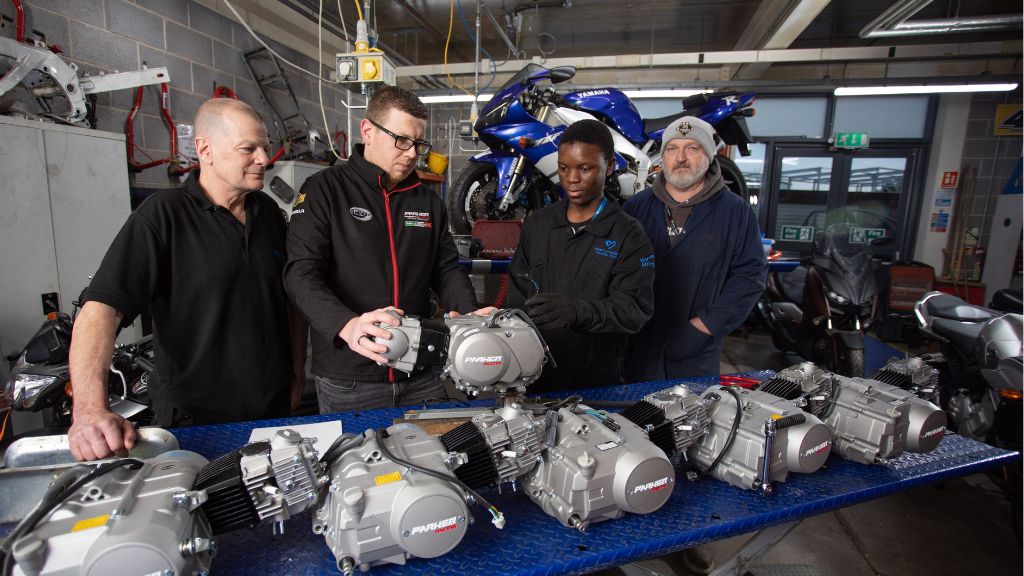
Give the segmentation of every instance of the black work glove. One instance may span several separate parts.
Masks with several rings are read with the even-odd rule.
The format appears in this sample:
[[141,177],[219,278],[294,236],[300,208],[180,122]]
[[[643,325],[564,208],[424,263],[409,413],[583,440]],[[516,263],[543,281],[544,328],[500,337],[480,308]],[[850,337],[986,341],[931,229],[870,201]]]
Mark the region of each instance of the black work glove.
[[577,318],[576,309],[574,300],[565,297],[558,293],[541,293],[526,301],[527,313],[537,326],[542,329],[571,328],[576,324]]

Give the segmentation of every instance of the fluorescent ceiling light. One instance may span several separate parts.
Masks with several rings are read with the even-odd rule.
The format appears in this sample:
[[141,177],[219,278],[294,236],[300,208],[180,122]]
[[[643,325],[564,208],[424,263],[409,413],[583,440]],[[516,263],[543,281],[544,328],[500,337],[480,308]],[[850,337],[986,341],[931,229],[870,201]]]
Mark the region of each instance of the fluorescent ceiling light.
[[711,90],[683,89],[652,89],[650,90],[629,90],[623,91],[626,96],[633,99],[640,98],[682,98],[698,94],[712,92]]
[[[445,95],[423,96],[419,98],[424,104],[447,103],[459,103],[472,102],[474,98],[472,95],[466,94],[454,94],[452,95]],[[479,94],[476,99],[479,101],[484,102],[488,101],[492,98],[493,94]]]
[[1018,83],[1007,83],[1003,84],[972,84],[885,86],[841,87],[835,89],[834,94],[838,96],[892,95],[897,94],[918,94],[941,93],[1010,91],[1017,88]]

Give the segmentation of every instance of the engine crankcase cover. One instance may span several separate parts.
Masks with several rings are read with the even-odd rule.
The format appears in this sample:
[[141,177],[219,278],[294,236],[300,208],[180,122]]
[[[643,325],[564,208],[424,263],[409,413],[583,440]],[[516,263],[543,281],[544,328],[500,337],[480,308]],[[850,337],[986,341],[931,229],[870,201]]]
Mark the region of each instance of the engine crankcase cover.
[[669,498],[675,483],[674,468],[664,452],[648,440],[643,429],[627,419],[613,416],[613,430],[584,406],[578,406],[579,414],[567,408],[559,409],[556,445],[544,452],[542,460],[525,478],[526,492],[545,512],[559,520],[563,525],[585,530],[591,523],[621,517],[627,512],[646,514],[659,509]]
[[438,438],[411,424],[399,424],[387,428],[388,438],[382,438],[373,430],[365,431],[365,441],[359,446],[346,451],[331,464],[331,486],[313,515],[313,532],[324,536],[340,567],[347,560],[364,571],[373,566],[387,563],[404,564],[411,557],[433,558],[450,551],[463,539],[471,519],[461,493],[448,482],[389,460],[380,449],[380,443],[386,443],[387,450],[396,457],[437,472],[450,475],[447,459],[448,453]]
[[[710,474],[719,480],[744,489],[759,488],[763,482],[764,455],[766,440],[765,421],[803,412],[794,403],[774,395],[754,390],[734,390],[738,393],[741,409],[740,421],[731,445]],[[772,443],[767,482],[785,481],[789,472],[811,472],[818,469],[827,458],[830,441],[830,431],[813,415],[804,413],[805,422],[777,431]],[[736,414],[736,398],[721,386],[711,386],[700,396],[708,403],[711,422],[708,434],[688,451],[688,456],[704,469],[710,467],[727,445]]]
[[833,452],[846,459],[866,464],[872,464],[897,457],[906,449],[908,433],[910,427],[911,395],[906,391],[877,381],[860,378],[850,378],[837,375],[839,385],[834,407],[825,419],[826,425],[833,430]]
[[503,392],[511,388],[525,391],[526,387],[540,376],[545,359],[544,347],[535,329],[516,315],[522,313],[515,310],[502,310],[489,317],[466,315],[445,319],[450,332],[450,340],[446,370],[459,389],[471,394],[492,390]]
[[[207,462],[201,455],[185,451],[173,451],[144,462],[143,466],[117,468],[90,481],[68,498],[30,532],[18,539],[11,552],[16,563],[14,574],[102,576],[125,573],[126,567],[139,574],[192,574],[208,571],[216,547],[209,526],[202,514],[194,510],[201,498],[190,492],[198,472]],[[186,543],[195,547],[186,551]]]

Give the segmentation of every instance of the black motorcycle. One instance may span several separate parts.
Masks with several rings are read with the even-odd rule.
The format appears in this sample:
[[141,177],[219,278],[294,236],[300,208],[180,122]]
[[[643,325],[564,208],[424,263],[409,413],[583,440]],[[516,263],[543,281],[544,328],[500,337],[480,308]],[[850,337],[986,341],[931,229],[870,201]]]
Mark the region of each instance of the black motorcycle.
[[891,243],[891,237],[876,238],[870,242],[857,242],[856,226],[845,223],[829,225],[815,240],[815,248],[812,255],[801,260],[801,265],[789,272],[770,272],[764,295],[757,305],[758,315],[770,330],[773,343],[781,352],[791,351],[833,372],[848,376],[864,377],[864,331],[868,329],[876,315],[878,300],[876,272],[878,265],[871,252],[871,247]]
[[[66,429],[72,424],[73,391],[68,362],[71,339],[73,318],[65,313],[55,313],[48,318],[14,361],[10,375],[0,394],[12,410],[43,412],[45,425],[49,428]],[[108,384],[110,411],[143,425],[151,423],[152,417],[148,389],[150,374],[156,369],[152,357],[152,337],[146,337],[134,343],[116,345],[111,359]]]

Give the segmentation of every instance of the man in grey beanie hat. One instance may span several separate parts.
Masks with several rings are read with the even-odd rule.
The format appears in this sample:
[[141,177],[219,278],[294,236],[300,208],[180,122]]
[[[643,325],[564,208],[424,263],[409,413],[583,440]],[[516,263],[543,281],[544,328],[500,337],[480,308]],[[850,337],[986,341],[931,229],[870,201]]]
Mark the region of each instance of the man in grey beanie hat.
[[624,203],[624,210],[642,223],[654,247],[658,270],[655,281],[655,316],[637,336],[633,356],[627,363],[627,379],[632,382],[718,374],[722,338],[740,326],[763,290],[767,269],[756,216],[744,199],[733,193],[725,186],[717,156],[714,129],[706,121],[686,115],[672,122],[662,134],[663,169],[651,186]]
[[[723,337],[741,326],[764,288],[767,266],[756,216],[746,201],[725,186],[717,156],[714,130],[707,122],[687,115],[674,121],[662,132],[662,151],[663,169],[651,186],[626,202],[622,209],[641,223],[654,248],[656,262],[654,316],[634,339],[633,351],[626,363],[626,382],[675,379],[718,374]],[[693,573],[708,574],[714,568],[710,549],[701,547],[684,551],[683,561]]]

